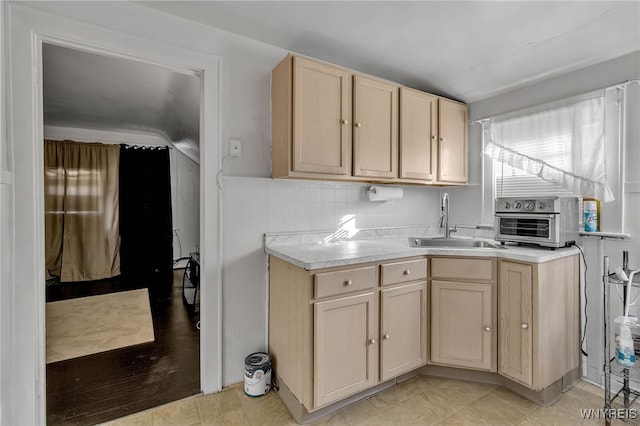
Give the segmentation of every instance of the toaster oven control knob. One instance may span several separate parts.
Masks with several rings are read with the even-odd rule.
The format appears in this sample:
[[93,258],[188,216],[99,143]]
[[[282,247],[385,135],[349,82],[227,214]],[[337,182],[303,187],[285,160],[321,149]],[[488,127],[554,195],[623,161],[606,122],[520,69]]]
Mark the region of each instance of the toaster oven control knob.
[[543,210],[546,208],[546,203],[544,201],[540,201],[539,203],[538,201],[538,209]]
[[507,201],[505,201],[504,205],[505,209],[509,209],[511,207],[511,203]]
[[515,201],[513,204],[513,208],[515,209],[519,209],[523,206],[522,205],[520,201]]
[[532,201],[525,201],[524,204],[524,209],[527,210],[533,210],[535,206],[535,203]]

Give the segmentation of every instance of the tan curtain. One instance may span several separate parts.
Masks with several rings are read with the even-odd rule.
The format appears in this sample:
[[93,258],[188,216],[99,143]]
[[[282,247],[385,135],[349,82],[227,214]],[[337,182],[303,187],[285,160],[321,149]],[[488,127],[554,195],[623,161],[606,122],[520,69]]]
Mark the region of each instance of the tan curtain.
[[45,223],[46,251],[47,270],[50,275],[59,275],[62,282],[94,280],[112,277],[120,274],[118,200],[119,202],[119,146],[94,143],[80,143],[69,141],[45,141],[46,193],[45,197],[46,217]]

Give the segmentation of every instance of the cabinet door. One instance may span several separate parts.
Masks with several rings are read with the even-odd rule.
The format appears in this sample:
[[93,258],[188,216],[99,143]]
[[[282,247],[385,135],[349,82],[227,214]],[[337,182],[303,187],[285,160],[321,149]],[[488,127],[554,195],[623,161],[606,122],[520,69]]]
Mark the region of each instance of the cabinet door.
[[484,370],[492,370],[492,343],[494,331],[492,325],[493,312],[492,301],[492,285],[488,284],[441,281],[432,280],[431,285],[431,361],[435,364]]
[[377,383],[378,349],[378,318],[375,294],[373,292],[314,304],[314,343],[315,347],[314,368],[314,406],[317,408],[363,390]]
[[351,117],[351,74],[342,69],[300,57],[293,57],[293,79],[294,83],[293,98],[293,171],[300,172],[343,175],[350,174],[351,160],[351,126],[349,121]]
[[499,366],[499,374],[529,386],[533,385],[532,363],[532,266],[500,260],[499,268],[499,284],[498,291],[499,307],[498,311],[499,321],[499,328],[498,332],[499,340],[498,350]]
[[381,290],[381,323],[380,327],[381,343],[381,380],[383,381],[420,367],[426,363],[426,282],[424,281],[399,287]]
[[437,145],[436,140],[438,132],[437,125],[437,97],[418,91],[402,87],[400,91],[400,164],[399,177],[407,179],[432,180],[436,179],[437,157]]
[[468,126],[467,119],[467,107],[466,105],[444,99],[439,99],[439,121],[438,125],[439,129],[438,152],[438,181],[442,182],[461,183],[466,183],[468,180],[468,153],[467,130]]
[[398,86],[384,82],[360,76],[354,76],[354,126],[353,130],[354,156],[354,176],[392,178],[397,177],[397,154]]

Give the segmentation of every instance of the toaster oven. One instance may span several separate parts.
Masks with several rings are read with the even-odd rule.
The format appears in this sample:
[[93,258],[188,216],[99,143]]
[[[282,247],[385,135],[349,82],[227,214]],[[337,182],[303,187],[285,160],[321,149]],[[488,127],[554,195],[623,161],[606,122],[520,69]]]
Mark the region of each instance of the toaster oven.
[[543,196],[541,197],[498,197],[495,202],[495,216],[494,239],[503,243],[510,242],[535,244],[546,247],[557,248],[566,246],[577,241],[579,236],[581,199],[575,196]]

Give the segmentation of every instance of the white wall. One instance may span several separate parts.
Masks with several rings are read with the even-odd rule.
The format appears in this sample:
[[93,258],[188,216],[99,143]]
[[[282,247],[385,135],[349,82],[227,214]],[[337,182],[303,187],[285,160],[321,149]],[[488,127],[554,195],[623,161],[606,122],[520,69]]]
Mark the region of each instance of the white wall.
[[222,180],[224,184],[223,199],[224,211],[223,308],[225,325],[223,338],[225,354],[223,368],[223,384],[232,384],[243,380],[241,371],[244,366],[244,357],[252,352],[267,349],[267,305],[268,285],[267,258],[263,248],[263,234],[269,232],[286,232],[316,230],[336,230],[340,219],[347,214],[356,215],[356,227],[363,228],[414,225],[436,225],[439,220],[439,189],[405,186],[403,200],[384,202],[370,202],[366,196],[367,184],[313,181],[277,180],[258,178],[227,177]]
[[[640,51],[501,95],[469,104],[469,121],[481,119],[610,86],[626,81],[640,78]],[[629,250],[631,267],[640,268],[640,175],[640,120],[640,88],[629,85],[628,94],[626,164],[624,203],[625,230],[621,230],[621,216],[615,212],[609,212],[608,217],[603,214],[604,230],[630,233],[632,239],[625,241],[604,241],[605,253],[611,257],[611,267],[622,264],[622,250]],[[587,377],[594,382],[601,382],[602,358],[602,260],[598,257],[597,238],[590,237],[583,239],[588,268],[586,286],[588,303],[587,312],[588,320],[586,342],[587,354]],[[451,220],[455,223],[477,223],[482,221],[481,200],[481,131],[479,125],[470,125],[469,154],[472,186],[448,189],[452,205]],[[616,163],[608,172],[611,176],[617,173],[622,165]],[[617,152],[607,153],[609,159],[617,157]],[[603,213],[609,208],[604,204]]]
[[[153,134],[113,131],[44,125],[44,139],[57,140],[72,140],[78,142],[98,142],[108,144],[127,144],[143,146],[150,146],[171,147],[170,156],[171,190],[173,229],[173,260],[187,256],[199,246],[199,183],[200,167],[179,150],[172,147],[171,143],[162,136]],[[176,266],[185,265],[184,261]]]
[[[202,77],[201,160],[201,182],[214,182],[219,160],[219,112],[222,63],[214,51],[208,50],[208,38],[215,36],[214,32],[131,3],[121,2],[72,3],[62,2],[47,2],[46,7],[60,14],[45,13],[21,3],[2,3],[6,15],[0,29],[11,48],[3,50],[7,72],[3,75],[9,89],[3,100],[9,102],[1,117],[7,124],[8,167],[10,172],[2,185],[2,211],[3,233],[0,244],[3,266],[0,299],[2,313],[0,373],[1,424],[45,424],[45,390],[44,286],[44,230],[43,201],[42,97],[40,49],[42,41],[55,42],[72,47],[132,56]],[[205,393],[219,390],[221,386],[221,359],[218,324],[218,282],[218,192],[214,184],[201,189],[201,281],[202,285],[201,385]],[[75,16],[76,20],[65,18],[66,12]],[[45,7],[45,3],[31,4]],[[194,52],[192,46],[202,48]]]

